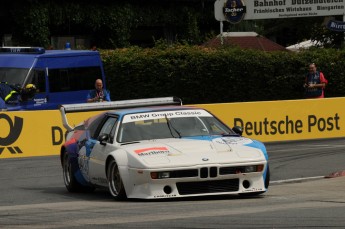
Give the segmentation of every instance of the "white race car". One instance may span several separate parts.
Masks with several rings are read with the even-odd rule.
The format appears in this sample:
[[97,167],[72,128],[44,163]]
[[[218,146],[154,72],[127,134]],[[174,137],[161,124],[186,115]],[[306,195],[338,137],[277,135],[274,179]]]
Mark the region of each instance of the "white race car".
[[[209,112],[201,108],[186,106],[182,106],[181,101],[171,97],[163,98],[132,100],[105,103],[66,105],[61,106],[61,110],[64,126],[69,130],[66,142],[61,148],[61,160],[65,185],[69,192],[88,190],[93,190],[98,187],[107,187],[114,199],[135,198],[149,199],[231,194],[258,195],[267,191],[270,178],[267,153],[263,143],[243,137],[240,128],[231,129]],[[70,127],[65,113],[86,110],[98,110],[106,111],[87,120],[74,128]]]

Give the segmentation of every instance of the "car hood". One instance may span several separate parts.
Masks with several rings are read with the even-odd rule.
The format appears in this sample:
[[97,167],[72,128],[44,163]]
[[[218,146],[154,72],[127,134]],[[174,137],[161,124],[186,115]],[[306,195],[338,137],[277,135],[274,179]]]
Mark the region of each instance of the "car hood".
[[192,166],[206,164],[234,164],[251,163],[266,161],[267,157],[266,151],[263,145],[259,143],[243,137],[199,137],[201,138],[164,139],[144,141],[136,144],[124,145],[123,148],[128,152],[129,166],[135,168],[159,168]]

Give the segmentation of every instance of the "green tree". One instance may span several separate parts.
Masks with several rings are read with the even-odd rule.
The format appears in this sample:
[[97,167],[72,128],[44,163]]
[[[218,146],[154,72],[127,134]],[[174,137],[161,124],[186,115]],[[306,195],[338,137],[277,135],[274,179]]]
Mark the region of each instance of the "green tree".
[[323,22],[322,26],[314,26],[314,27],[311,34],[311,39],[315,41],[318,41],[320,47],[321,46],[327,48],[340,48],[344,47],[344,42],[345,36],[344,32],[337,32],[329,30],[326,26],[326,25],[330,19],[336,19],[334,20],[342,21],[342,16],[337,16],[335,17],[326,17]]
[[287,46],[295,44],[299,42],[311,39],[311,35],[316,28],[322,26],[323,17],[308,17],[306,18],[290,18],[284,19],[264,20],[264,26],[263,35],[269,38],[272,38],[276,40],[276,42],[286,47]]

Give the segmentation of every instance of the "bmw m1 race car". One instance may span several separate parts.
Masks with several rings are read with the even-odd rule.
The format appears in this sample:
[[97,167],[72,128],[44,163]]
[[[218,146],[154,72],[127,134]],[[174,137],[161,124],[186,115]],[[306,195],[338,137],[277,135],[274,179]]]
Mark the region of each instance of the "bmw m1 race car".
[[[116,199],[135,198],[149,199],[231,194],[258,195],[267,191],[270,177],[267,152],[263,143],[243,137],[240,128],[231,129],[209,112],[200,108],[189,106],[182,106],[182,101],[174,97],[132,100],[113,102],[88,104],[62,105],[60,109],[64,125],[69,131],[67,135],[65,144],[61,147],[61,160],[65,185],[69,192],[74,192],[99,188],[108,188],[111,194]],[[87,110],[107,110],[100,114],[90,118],[81,124],[73,128],[68,123],[66,113]]]

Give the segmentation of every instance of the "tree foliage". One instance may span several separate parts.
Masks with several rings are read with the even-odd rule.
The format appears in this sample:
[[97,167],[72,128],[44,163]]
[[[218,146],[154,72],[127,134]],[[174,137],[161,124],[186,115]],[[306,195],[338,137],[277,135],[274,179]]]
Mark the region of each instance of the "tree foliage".
[[[101,48],[115,48],[128,47],[132,45],[152,46],[156,40],[165,39],[171,43],[180,42],[191,44],[200,44],[219,33],[219,24],[214,17],[214,1],[194,0],[196,1],[182,0],[163,1],[159,0],[118,0],[114,1],[106,0],[95,1],[87,0],[59,0],[11,0],[4,0],[0,12],[0,25],[2,29],[0,35],[6,34],[12,34],[16,45],[32,45],[49,46],[51,36],[88,36]],[[325,17],[308,17],[306,18],[294,18],[267,20],[244,21],[235,25],[224,22],[224,31],[254,31],[275,41],[284,46],[311,39],[320,41],[328,47],[339,48],[343,42],[344,33],[332,32],[325,28]],[[342,20],[341,16],[335,19]]]
[[[7,15],[7,21],[13,21],[14,25],[10,27],[6,27],[6,33],[12,33],[16,42],[20,45],[26,44],[35,45],[48,46],[50,42],[50,36],[83,35],[91,36],[93,40],[97,41],[98,46],[102,48],[109,48],[126,47],[130,45],[130,41],[133,35],[133,31],[138,28],[143,28],[149,31],[154,30],[162,31],[162,34],[153,35],[152,42],[156,39],[164,38],[176,41],[185,41],[191,44],[196,44],[201,42],[212,26],[215,21],[211,13],[213,9],[213,3],[209,2],[203,5],[193,2],[163,1],[158,1],[152,0],[148,2],[139,0],[125,1],[127,0],[109,1],[69,1],[65,0],[61,1],[46,0],[38,1],[27,0],[19,2],[8,2],[8,8],[2,8],[3,13]],[[205,7],[207,14],[205,14]]]

